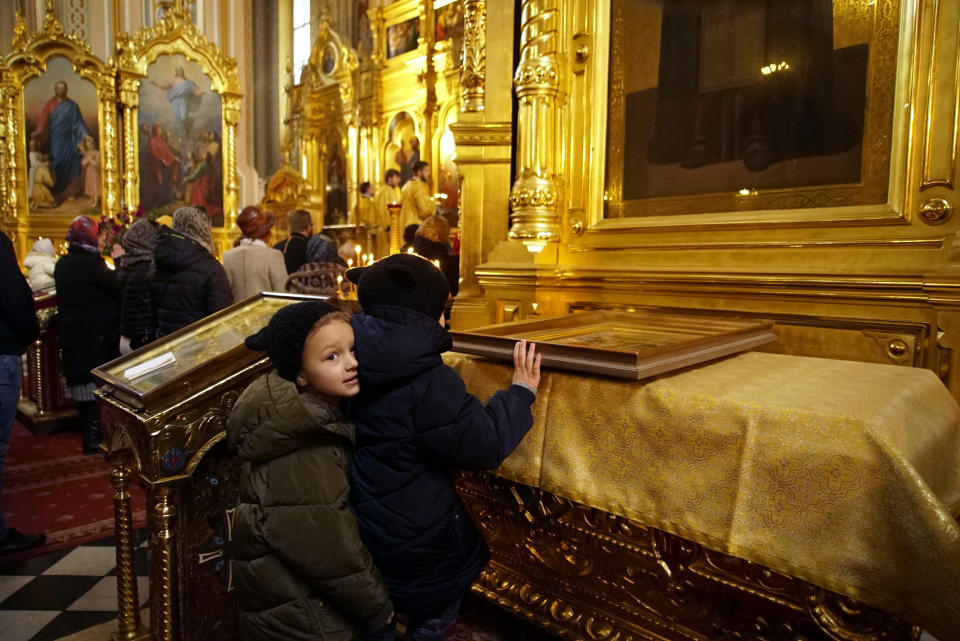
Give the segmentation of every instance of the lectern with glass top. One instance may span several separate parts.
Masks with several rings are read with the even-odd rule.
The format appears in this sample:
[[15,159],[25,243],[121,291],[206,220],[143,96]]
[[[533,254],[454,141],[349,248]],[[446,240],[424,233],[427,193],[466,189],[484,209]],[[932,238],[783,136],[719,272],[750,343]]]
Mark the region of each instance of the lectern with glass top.
[[[265,354],[248,350],[242,341],[263,327],[277,310],[289,304],[316,297],[264,293],[234,305],[94,370],[95,377],[105,385],[97,392],[105,432],[101,446],[114,467],[119,613],[119,639],[237,639],[236,614],[232,599],[224,598],[231,588],[230,567],[224,552],[230,538],[232,507],[236,499],[239,467],[229,459],[224,442],[226,418],[243,389],[270,366]],[[148,525],[151,556],[151,596],[150,633],[144,629],[140,619],[134,560],[132,517],[129,486],[135,472],[148,489]]]

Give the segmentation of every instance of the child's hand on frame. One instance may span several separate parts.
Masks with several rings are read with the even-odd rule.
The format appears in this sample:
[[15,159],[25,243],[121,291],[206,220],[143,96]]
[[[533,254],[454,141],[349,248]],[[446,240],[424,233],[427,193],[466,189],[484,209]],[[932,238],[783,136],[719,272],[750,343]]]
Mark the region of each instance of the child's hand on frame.
[[541,355],[535,353],[535,343],[528,343],[525,339],[515,343],[513,358],[515,367],[515,371],[513,379],[514,384],[524,384],[536,390],[539,384],[540,378],[540,373]]

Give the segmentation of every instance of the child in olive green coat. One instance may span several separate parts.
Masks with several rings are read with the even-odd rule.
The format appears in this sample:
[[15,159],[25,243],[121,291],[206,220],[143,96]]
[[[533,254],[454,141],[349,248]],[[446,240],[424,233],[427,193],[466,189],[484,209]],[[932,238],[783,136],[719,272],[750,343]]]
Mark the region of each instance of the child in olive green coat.
[[245,341],[250,349],[265,350],[277,369],[253,382],[241,395],[227,422],[228,441],[243,463],[239,503],[234,517],[233,548],[234,579],[241,612],[241,634],[247,640],[313,639],[350,641],[391,621],[393,609],[384,583],[359,537],[356,521],[346,502],[349,494],[347,471],[354,435],[354,426],[344,420],[338,403],[360,391],[349,315],[323,302],[303,302],[279,310],[263,330]]

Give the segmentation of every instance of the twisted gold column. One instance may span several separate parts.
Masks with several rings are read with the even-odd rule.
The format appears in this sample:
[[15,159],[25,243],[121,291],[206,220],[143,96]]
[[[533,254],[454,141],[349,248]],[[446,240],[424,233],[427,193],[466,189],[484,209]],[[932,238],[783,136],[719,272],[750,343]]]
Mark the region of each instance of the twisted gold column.
[[164,485],[153,488],[150,494],[151,502],[151,535],[150,542],[153,570],[152,583],[154,591],[151,607],[151,634],[154,641],[177,641],[180,637],[177,542],[176,537],[176,522],[178,515],[178,489]]
[[111,474],[111,482],[115,490],[114,502],[117,569],[118,614],[119,628],[113,636],[114,641],[144,639],[148,636],[142,626],[139,609],[139,600],[134,552],[132,507],[129,486],[133,472],[122,458],[118,457],[113,460],[114,468]]
[[557,0],[524,0],[522,5],[521,48],[520,61],[513,78],[518,99],[517,128],[517,177],[510,194],[510,202],[513,209],[509,238],[559,241],[559,226],[557,208],[560,201],[559,182],[556,169],[557,160],[561,155],[555,141],[559,118],[560,66],[558,53],[559,27]]
[[42,340],[38,338],[29,348],[30,365],[32,366],[33,374],[32,378],[34,399],[37,410],[37,417],[44,415],[49,408],[49,402],[45,388],[45,383],[43,375],[43,344]]

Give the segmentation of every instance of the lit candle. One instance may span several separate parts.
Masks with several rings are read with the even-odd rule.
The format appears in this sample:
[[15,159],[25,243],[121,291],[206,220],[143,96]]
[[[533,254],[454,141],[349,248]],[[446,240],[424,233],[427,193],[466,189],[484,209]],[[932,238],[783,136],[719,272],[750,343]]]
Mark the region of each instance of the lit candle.
[[361,245],[357,244],[359,245],[355,245],[355,253],[359,259],[362,249]]
[[414,249],[411,247],[407,249],[407,253],[410,254],[414,254]]
[[352,267],[354,262],[352,258],[350,259],[348,259],[347,264],[348,262],[348,267]]

